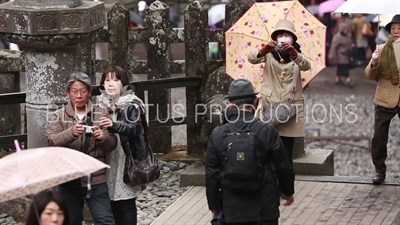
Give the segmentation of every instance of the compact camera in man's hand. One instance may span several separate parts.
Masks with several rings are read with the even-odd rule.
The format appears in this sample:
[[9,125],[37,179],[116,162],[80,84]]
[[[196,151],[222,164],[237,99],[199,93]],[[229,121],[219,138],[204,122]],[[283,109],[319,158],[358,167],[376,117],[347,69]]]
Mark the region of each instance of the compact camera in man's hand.
[[85,133],[88,134],[92,134],[93,132],[93,126],[91,126],[83,125],[84,130],[85,128]]

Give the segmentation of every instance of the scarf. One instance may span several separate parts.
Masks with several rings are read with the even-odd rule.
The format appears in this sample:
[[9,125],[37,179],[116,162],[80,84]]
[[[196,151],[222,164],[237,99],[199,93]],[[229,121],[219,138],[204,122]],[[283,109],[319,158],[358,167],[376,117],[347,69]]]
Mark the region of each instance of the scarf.
[[[274,57],[279,63],[282,56],[282,58],[286,64],[292,62],[292,59],[291,59],[289,54],[282,52],[279,53],[279,54],[276,52],[272,52],[273,57]],[[292,46],[296,49],[298,53],[301,53],[300,46],[297,42],[293,42]],[[280,57],[279,55],[280,53]]]
[[[399,83],[399,75],[397,69],[397,64],[395,59],[395,55],[393,47],[393,42],[392,38],[388,38],[390,39],[387,39],[386,43],[382,50],[380,54],[378,68],[379,71],[383,71],[385,77],[388,77],[389,80],[391,80],[392,84],[395,85]],[[386,76],[387,73],[390,76]]]
[[127,107],[131,105],[135,105],[139,110],[140,114],[142,114],[142,115],[146,113],[145,106],[144,102],[138,97],[135,94],[131,93],[126,95],[120,96],[115,104],[116,105],[112,105],[113,101],[110,97],[103,93],[98,97],[98,103],[100,107],[105,108],[107,109],[110,114],[114,112],[121,111],[125,110]]

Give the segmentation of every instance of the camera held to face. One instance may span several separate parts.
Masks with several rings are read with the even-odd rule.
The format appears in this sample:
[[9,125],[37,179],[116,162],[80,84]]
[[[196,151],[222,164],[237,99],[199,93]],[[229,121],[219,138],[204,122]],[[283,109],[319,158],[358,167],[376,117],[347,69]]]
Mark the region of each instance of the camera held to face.
[[283,51],[282,43],[278,43],[274,48],[275,51]]

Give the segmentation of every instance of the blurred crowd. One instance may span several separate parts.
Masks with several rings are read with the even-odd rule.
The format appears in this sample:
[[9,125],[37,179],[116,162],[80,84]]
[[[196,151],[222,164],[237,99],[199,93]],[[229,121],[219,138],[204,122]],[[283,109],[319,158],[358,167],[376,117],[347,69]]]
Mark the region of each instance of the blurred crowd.
[[369,60],[367,57],[368,50],[373,53],[377,47],[377,45],[385,43],[390,34],[379,24],[376,15],[360,14],[351,14],[353,15],[344,14],[339,16],[331,13],[325,13],[322,15],[314,14],[323,24],[327,26],[326,37],[326,66],[332,66],[336,64],[337,68],[335,82],[338,86],[343,84],[349,87],[353,87],[355,83],[350,76],[350,70],[357,67],[364,67],[368,64]]

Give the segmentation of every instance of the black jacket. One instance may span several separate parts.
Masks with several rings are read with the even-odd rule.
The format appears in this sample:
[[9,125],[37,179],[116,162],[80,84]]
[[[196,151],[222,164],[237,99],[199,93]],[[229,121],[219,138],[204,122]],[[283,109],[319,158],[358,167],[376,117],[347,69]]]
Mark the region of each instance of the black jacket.
[[[289,196],[294,194],[294,171],[286,153],[286,151],[277,131],[273,126],[266,124],[263,129],[259,132],[258,136],[265,147],[263,153],[270,161],[264,159],[267,163],[265,167],[264,186],[261,190],[255,193],[244,193],[239,195],[228,190],[222,190],[222,202],[220,198],[221,192],[219,191],[221,187],[219,179],[220,169],[223,159],[222,155],[226,146],[223,146],[225,136],[229,131],[225,124],[214,129],[210,137],[207,149],[207,156],[205,169],[206,175],[206,193],[208,204],[210,210],[222,210],[225,218],[225,222],[234,223],[273,220],[279,218],[280,191],[278,190],[277,181],[279,181],[281,190],[284,195]],[[254,113],[234,110],[227,112],[228,121],[235,121],[240,116],[236,125],[242,128],[246,128],[254,126],[249,122],[243,122],[243,117],[247,121],[254,119],[261,123],[261,121],[254,117]]]
[[124,110],[117,109],[116,114],[117,112],[117,121],[113,121],[113,125],[108,132],[114,133],[118,133],[120,137],[120,141],[123,148],[125,152],[130,150],[135,158],[141,160],[145,159],[146,150],[147,142],[146,144],[145,136],[144,127],[142,126],[140,113],[138,108],[135,107],[135,105],[130,105]]

